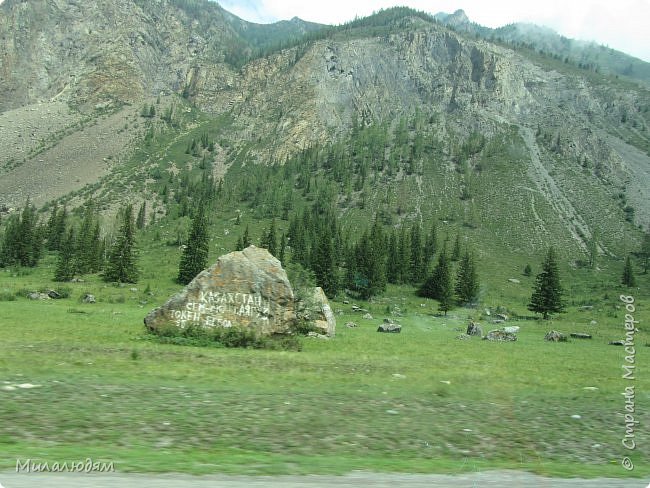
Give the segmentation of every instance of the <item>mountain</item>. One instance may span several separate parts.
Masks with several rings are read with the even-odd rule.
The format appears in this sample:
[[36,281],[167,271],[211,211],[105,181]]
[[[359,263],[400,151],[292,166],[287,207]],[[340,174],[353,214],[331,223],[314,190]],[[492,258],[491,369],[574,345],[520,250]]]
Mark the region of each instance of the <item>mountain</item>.
[[485,27],[471,22],[462,9],[451,14],[441,13],[434,16],[441,23],[457,30],[479,36],[491,42],[495,42],[509,46],[531,50],[578,66],[582,69],[596,71],[623,76],[650,84],[650,64],[632,56],[596,43],[571,39],[561,35],[549,28],[527,23],[514,23],[494,29]]
[[[637,227],[650,225],[650,90],[636,80],[589,68],[509,39],[476,34],[463,12],[435,17],[405,8],[393,8],[339,27],[324,27],[295,20],[264,26],[247,23],[212,2],[197,0],[65,0],[7,1],[0,6],[0,70],[0,125],[9,132],[0,143],[0,204],[16,207],[29,198],[40,205],[56,198],[73,206],[92,196],[109,210],[118,201],[146,199],[170,219],[180,215],[169,199],[171,189],[200,176],[199,168],[208,168],[233,193],[229,206],[240,197],[264,218],[275,216],[281,193],[300,191],[295,201],[332,203],[343,221],[355,226],[380,214],[387,226],[416,221],[440,221],[489,252],[536,253],[553,243],[574,257],[584,255],[595,240],[602,255],[619,256],[636,247],[641,235]],[[272,171],[285,167],[283,179]],[[210,144],[196,148],[201,137]]]

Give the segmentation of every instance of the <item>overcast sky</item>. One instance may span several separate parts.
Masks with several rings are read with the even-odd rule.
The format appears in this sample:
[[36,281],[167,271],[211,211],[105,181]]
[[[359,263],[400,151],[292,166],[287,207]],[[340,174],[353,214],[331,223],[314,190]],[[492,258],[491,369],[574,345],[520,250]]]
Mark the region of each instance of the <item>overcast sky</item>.
[[220,4],[229,11],[248,21],[266,23],[287,19],[297,16],[304,20],[328,24],[339,24],[357,17],[366,16],[377,10],[397,5],[405,5],[434,14],[440,12],[450,13],[462,8],[471,20],[487,27],[498,27],[515,22],[529,22],[550,27],[566,37],[597,42],[622,51],[650,62],[650,0],[537,0],[533,2],[524,0],[328,0],[323,2],[304,0],[219,0]]

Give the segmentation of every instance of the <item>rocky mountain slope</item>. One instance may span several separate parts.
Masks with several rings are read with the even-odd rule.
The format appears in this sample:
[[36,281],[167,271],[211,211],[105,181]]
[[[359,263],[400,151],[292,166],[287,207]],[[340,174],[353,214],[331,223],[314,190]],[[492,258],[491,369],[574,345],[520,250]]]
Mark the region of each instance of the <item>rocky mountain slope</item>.
[[[270,28],[266,38],[260,26],[249,26],[211,2],[182,0],[7,1],[0,6],[0,107],[4,138],[0,159],[0,202],[14,207],[29,196],[39,204],[95,182],[94,191],[118,177],[130,180],[129,191],[139,193],[148,171],[186,170],[174,158],[174,144],[184,145],[202,128],[213,131],[216,124],[188,116],[175,125],[159,120],[165,106],[189,113],[197,109],[228,123],[212,134],[218,139],[219,168],[245,164],[279,164],[308,147],[325,147],[347,139],[356,127],[384,127],[387,135],[385,158],[412,159],[413,172],[375,175],[382,183],[366,189],[371,205],[363,211],[376,211],[386,199],[407,210],[410,218],[450,215],[461,222],[498,220],[500,241],[520,250],[522,234],[541,249],[550,236],[559,243],[585,253],[591,239],[598,234],[602,252],[620,253],[620,243],[639,239],[634,226],[650,224],[650,92],[633,81],[580,67],[529,49],[490,42],[408,9],[392,9],[338,28],[317,31],[317,26],[296,21]],[[166,145],[145,158],[149,170],[132,163],[129,177],[122,168],[147,134],[169,134]],[[138,119],[139,108],[163,93],[156,118]],[[401,120],[409,124],[403,143],[413,155],[397,154]],[[77,167],[81,175],[90,166],[92,175],[71,182],[67,175]],[[256,59],[248,59],[280,42],[286,47]],[[66,186],[47,185],[53,173],[70,183]],[[100,134],[119,134],[110,145],[101,143]],[[39,170],[48,177],[31,179]]]

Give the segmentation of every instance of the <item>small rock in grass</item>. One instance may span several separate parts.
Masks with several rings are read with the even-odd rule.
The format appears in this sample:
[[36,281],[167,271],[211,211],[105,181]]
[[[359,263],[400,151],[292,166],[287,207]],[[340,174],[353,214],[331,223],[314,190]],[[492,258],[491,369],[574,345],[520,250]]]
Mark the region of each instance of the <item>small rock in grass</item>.
[[581,415],[575,414],[570,417],[573,419],[581,419]]
[[567,340],[567,336],[562,333],[558,331],[552,330],[545,335],[544,340],[552,342],[566,342]]
[[359,326],[354,322],[347,322],[346,325],[346,327],[351,328],[355,328]]
[[583,333],[571,333],[570,336],[574,338],[583,339],[590,339],[593,337],[589,334]]
[[390,409],[385,411],[387,412],[385,413],[392,415],[398,415],[399,413],[399,412],[395,410]]

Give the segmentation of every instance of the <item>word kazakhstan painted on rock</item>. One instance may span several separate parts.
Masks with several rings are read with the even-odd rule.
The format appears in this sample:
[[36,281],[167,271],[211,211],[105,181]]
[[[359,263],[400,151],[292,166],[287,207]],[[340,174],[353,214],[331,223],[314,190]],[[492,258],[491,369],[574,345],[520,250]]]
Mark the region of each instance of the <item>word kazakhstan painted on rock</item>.
[[198,301],[191,301],[186,304],[184,309],[170,311],[171,318],[179,328],[184,328],[191,324],[197,324],[207,327],[232,327],[231,321],[220,315],[234,315],[242,317],[257,318],[268,321],[269,309],[269,303],[264,301],[261,295],[235,292],[200,291]]

